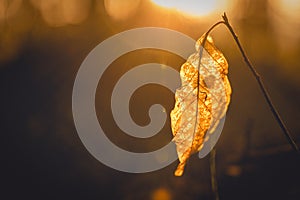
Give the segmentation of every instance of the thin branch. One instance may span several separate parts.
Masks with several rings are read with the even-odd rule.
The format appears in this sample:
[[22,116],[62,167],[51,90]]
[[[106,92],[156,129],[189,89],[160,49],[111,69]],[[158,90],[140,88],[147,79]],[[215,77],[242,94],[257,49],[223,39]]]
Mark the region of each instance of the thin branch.
[[229,30],[235,41],[243,57],[245,62],[251,71],[253,75],[256,79],[261,90],[267,102],[272,113],[279,125],[288,141],[294,150],[300,154],[299,149],[297,145],[291,136],[290,132],[287,128],[287,127],[281,118],[280,114],[279,113],[275,107],[268,92],[267,91],[265,86],[260,75],[257,72],[251,63],[246,54],[242,46],[241,45],[237,35],[236,36],[235,32],[230,24],[228,19],[226,15],[226,13],[225,12],[223,16],[224,23]]
[[[248,58],[237,36],[226,15],[226,12],[222,17],[224,21],[220,21],[216,23],[207,31],[202,45],[205,46],[205,43],[208,36],[211,31],[218,26],[218,25],[223,24],[227,27],[234,39],[239,49],[246,64],[249,68],[256,80],[271,111],[276,120],[283,132],[288,141],[291,146],[296,152],[300,154],[299,148],[298,147],[296,143],[293,139],[288,129],[274,105],[269,94],[266,89],[261,77],[255,69]],[[200,50],[200,60],[201,60],[202,53]],[[198,69],[200,68],[200,61],[199,64]]]
[[219,200],[219,196],[218,187],[216,171],[216,148],[214,147],[210,153],[210,161],[209,159],[210,165],[211,181],[212,190],[214,195],[214,199],[217,200]]
[[[255,69],[248,58],[241,44],[226,15],[226,12],[222,17],[224,21],[220,21],[214,24],[206,33],[203,40],[202,44],[203,48],[200,49],[199,56],[198,69],[199,73],[197,73],[197,100],[199,99],[199,89],[200,85],[199,85],[201,61],[203,54],[203,52],[207,38],[210,32],[218,26],[218,25],[223,24],[227,27],[234,39],[243,57],[246,64],[249,68],[253,75],[256,79],[260,89],[262,91],[263,95],[267,102],[272,113],[279,125],[287,139],[289,143],[296,152],[300,153],[299,149],[297,145],[291,136],[291,135],[285,124],[281,118],[271,99],[271,98],[265,87],[261,77]],[[216,172],[216,151],[215,146],[210,153],[210,165],[211,181],[212,189],[215,199],[215,200],[219,200],[219,196],[217,179]],[[196,111],[196,122],[197,124],[198,113]],[[198,110],[198,102],[196,105],[196,110]],[[194,129],[194,135],[196,130],[196,123]]]

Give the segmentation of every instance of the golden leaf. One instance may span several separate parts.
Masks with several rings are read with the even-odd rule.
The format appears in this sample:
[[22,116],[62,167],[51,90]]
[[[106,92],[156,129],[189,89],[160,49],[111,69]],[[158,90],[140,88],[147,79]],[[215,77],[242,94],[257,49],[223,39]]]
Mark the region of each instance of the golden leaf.
[[181,87],[176,90],[175,99],[176,100],[174,109],[170,112],[172,132],[174,136],[173,140],[176,144],[177,152],[180,162],[175,173],[176,176],[181,176],[188,158],[194,153],[200,151],[205,143],[218,125],[221,118],[223,118],[226,112],[230,101],[231,89],[229,81],[227,77],[228,69],[228,64],[222,53],[214,46],[212,38],[208,36],[201,56],[200,69],[200,74],[198,69],[200,49],[204,47],[202,45],[205,35],[203,35],[196,43],[196,53],[192,54],[182,66],[180,71],[181,83]]

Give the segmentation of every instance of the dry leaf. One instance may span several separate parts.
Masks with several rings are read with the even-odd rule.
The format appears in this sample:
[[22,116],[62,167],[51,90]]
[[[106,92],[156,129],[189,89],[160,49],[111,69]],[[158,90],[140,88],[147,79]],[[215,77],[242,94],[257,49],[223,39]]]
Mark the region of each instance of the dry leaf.
[[196,53],[192,54],[188,59],[181,67],[180,75],[182,86],[176,90],[175,97],[176,102],[174,108],[171,112],[171,121],[172,131],[174,136],[173,140],[176,144],[178,157],[180,162],[175,173],[176,176],[182,176],[186,162],[190,155],[201,150],[204,144],[208,140],[210,133],[212,135],[221,118],[225,115],[230,101],[231,89],[229,81],[227,77],[228,69],[228,63],[223,55],[214,45],[211,37],[209,35],[207,38],[201,59],[200,74],[198,70],[199,56],[200,49],[203,48],[202,44],[205,36],[203,36],[196,42]]

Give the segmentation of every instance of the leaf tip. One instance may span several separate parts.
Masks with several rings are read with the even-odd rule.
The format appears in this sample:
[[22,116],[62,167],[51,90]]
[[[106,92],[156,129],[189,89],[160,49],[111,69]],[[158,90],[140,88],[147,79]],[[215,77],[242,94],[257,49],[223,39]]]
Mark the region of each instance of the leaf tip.
[[174,174],[174,175],[178,177],[182,176],[183,172],[183,171],[176,170]]

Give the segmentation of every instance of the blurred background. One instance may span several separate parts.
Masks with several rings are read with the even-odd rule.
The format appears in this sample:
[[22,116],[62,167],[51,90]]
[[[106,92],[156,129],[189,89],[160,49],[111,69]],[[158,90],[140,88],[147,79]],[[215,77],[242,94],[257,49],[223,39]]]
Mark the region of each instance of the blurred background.
[[[195,154],[188,163],[183,177],[173,177],[177,162],[161,170],[144,174],[130,174],[110,169],[91,156],[80,141],[73,122],[71,102],[72,98],[72,89],[76,74],[82,62],[91,50],[107,38],[122,31],[138,27],[163,27],[179,31],[195,39],[199,38],[211,25],[221,19],[221,15],[226,12],[242,43],[250,59],[261,75],[274,102],[296,141],[300,144],[300,66],[299,62],[300,50],[300,0],[202,0],[196,1],[146,0],[0,0],[0,69],[1,107],[2,163],[2,177],[1,198],[10,199],[28,198],[35,199],[143,199],[156,200],[212,199],[208,157],[200,160]],[[232,101],[228,111],[225,126],[217,145],[217,174],[221,199],[284,199],[293,200],[300,199],[300,159],[288,144],[283,134],[268,108],[255,81],[243,60],[231,36],[224,27],[219,27],[212,34],[218,47],[225,55],[229,63],[229,77],[233,90]],[[147,49],[132,52],[122,56],[112,63],[99,83],[96,98],[96,106],[99,122],[107,135],[114,143],[125,149],[137,152],[146,152],[160,148],[172,139],[169,119],[159,134],[148,139],[139,139],[128,136],[119,129],[113,120],[110,108],[110,98],[111,92],[118,79],[127,71],[137,65],[150,62],[166,64],[178,70],[184,60],[169,52]],[[158,85],[145,85],[137,90],[131,99],[131,115],[138,125],[148,124],[148,107],[155,103],[161,103],[169,114],[174,105],[174,95],[167,89]]]

